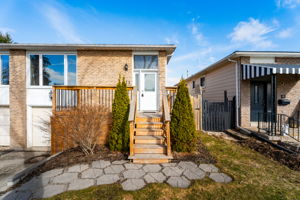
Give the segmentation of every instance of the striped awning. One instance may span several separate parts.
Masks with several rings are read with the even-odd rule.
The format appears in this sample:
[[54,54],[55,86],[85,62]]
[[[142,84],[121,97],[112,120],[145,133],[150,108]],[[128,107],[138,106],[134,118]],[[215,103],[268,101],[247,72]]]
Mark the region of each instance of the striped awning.
[[300,74],[300,65],[295,65],[277,64],[242,64],[243,81],[244,80],[265,76],[273,74]]

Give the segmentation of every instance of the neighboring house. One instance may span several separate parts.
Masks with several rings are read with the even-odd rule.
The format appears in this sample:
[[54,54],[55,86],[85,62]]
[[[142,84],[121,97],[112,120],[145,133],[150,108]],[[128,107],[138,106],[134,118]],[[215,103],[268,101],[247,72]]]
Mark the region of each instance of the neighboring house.
[[166,66],[172,55],[176,47],[173,45],[92,45],[84,44],[80,45],[66,44],[0,44],[0,146],[7,146],[12,148],[39,149],[49,148],[49,132],[41,129],[44,122],[50,119],[52,103],[51,97],[52,85],[79,86],[116,86],[120,74],[124,76],[129,87],[138,84],[140,91],[138,99],[139,110],[156,112],[161,110],[161,104],[162,92],[166,84]]
[[[187,78],[187,82],[191,96],[202,93],[203,100],[214,102],[224,102],[224,91],[227,91],[227,97],[231,100],[235,95],[236,99],[236,111],[237,125],[245,128],[249,128],[253,127],[257,128],[259,120],[264,121],[271,121],[265,116],[272,115],[293,117],[299,120],[300,80],[300,52],[288,52],[280,51],[276,52],[260,51],[236,51],[199,72]],[[262,117],[259,118],[260,113]],[[281,129],[282,127],[277,128]]]

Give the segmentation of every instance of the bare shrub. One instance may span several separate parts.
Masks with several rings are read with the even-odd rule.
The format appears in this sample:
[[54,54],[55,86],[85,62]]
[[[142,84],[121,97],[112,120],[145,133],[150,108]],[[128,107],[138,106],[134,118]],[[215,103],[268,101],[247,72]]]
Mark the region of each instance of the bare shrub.
[[83,106],[77,108],[69,109],[62,111],[54,113],[51,120],[52,129],[57,129],[52,131],[52,142],[58,142],[53,140],[64,140],[59,142],[63,142],[68,148],[80,146],[85,155],[93,154],[96,146],[100,137],[102,137],[105,133],[103,126],[107,123],[108,119],[108,110],[100,106]]

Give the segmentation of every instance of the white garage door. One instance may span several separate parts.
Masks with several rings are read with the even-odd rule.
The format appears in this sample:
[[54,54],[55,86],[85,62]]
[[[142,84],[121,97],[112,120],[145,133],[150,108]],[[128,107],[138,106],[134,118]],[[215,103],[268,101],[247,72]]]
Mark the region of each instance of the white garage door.
[[0,146],[9,146],[10,144],[10,136],[9,131],[10,127],[9,124],[10,120],[9,109],[8,107],[0,107]]
[[32,110],[32,146],[36,147],[43,146],[50,146],[50,127],[49,127],[45,124],[49,124],[50,120],[51,110],[51,108],[37,107],[33,107]]

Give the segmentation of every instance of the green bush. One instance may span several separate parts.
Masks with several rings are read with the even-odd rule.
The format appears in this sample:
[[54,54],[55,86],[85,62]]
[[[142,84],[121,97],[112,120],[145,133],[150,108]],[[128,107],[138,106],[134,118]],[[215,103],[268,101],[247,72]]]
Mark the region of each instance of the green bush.
[[129,105],[130,101],[128,95],[127,89],[127,85],[124,77],[122,78],[120,77],[116,88],[115,95],[112,106],[112,128],[109,135],[109,146],[111,150],[116,151],[128,151],[129,149],[129,124],[128,120],[129,110]]
[[170,125],[171,137],[172,150],[179,152],[192,152],[195,148],[197,137],[195,128],[193,112],[192,111],[192,107],[189,95],[188,89],[186,86],[186,80],[181,80],[178,86],[177,94],[176,96],[171,115],[171,121]]

